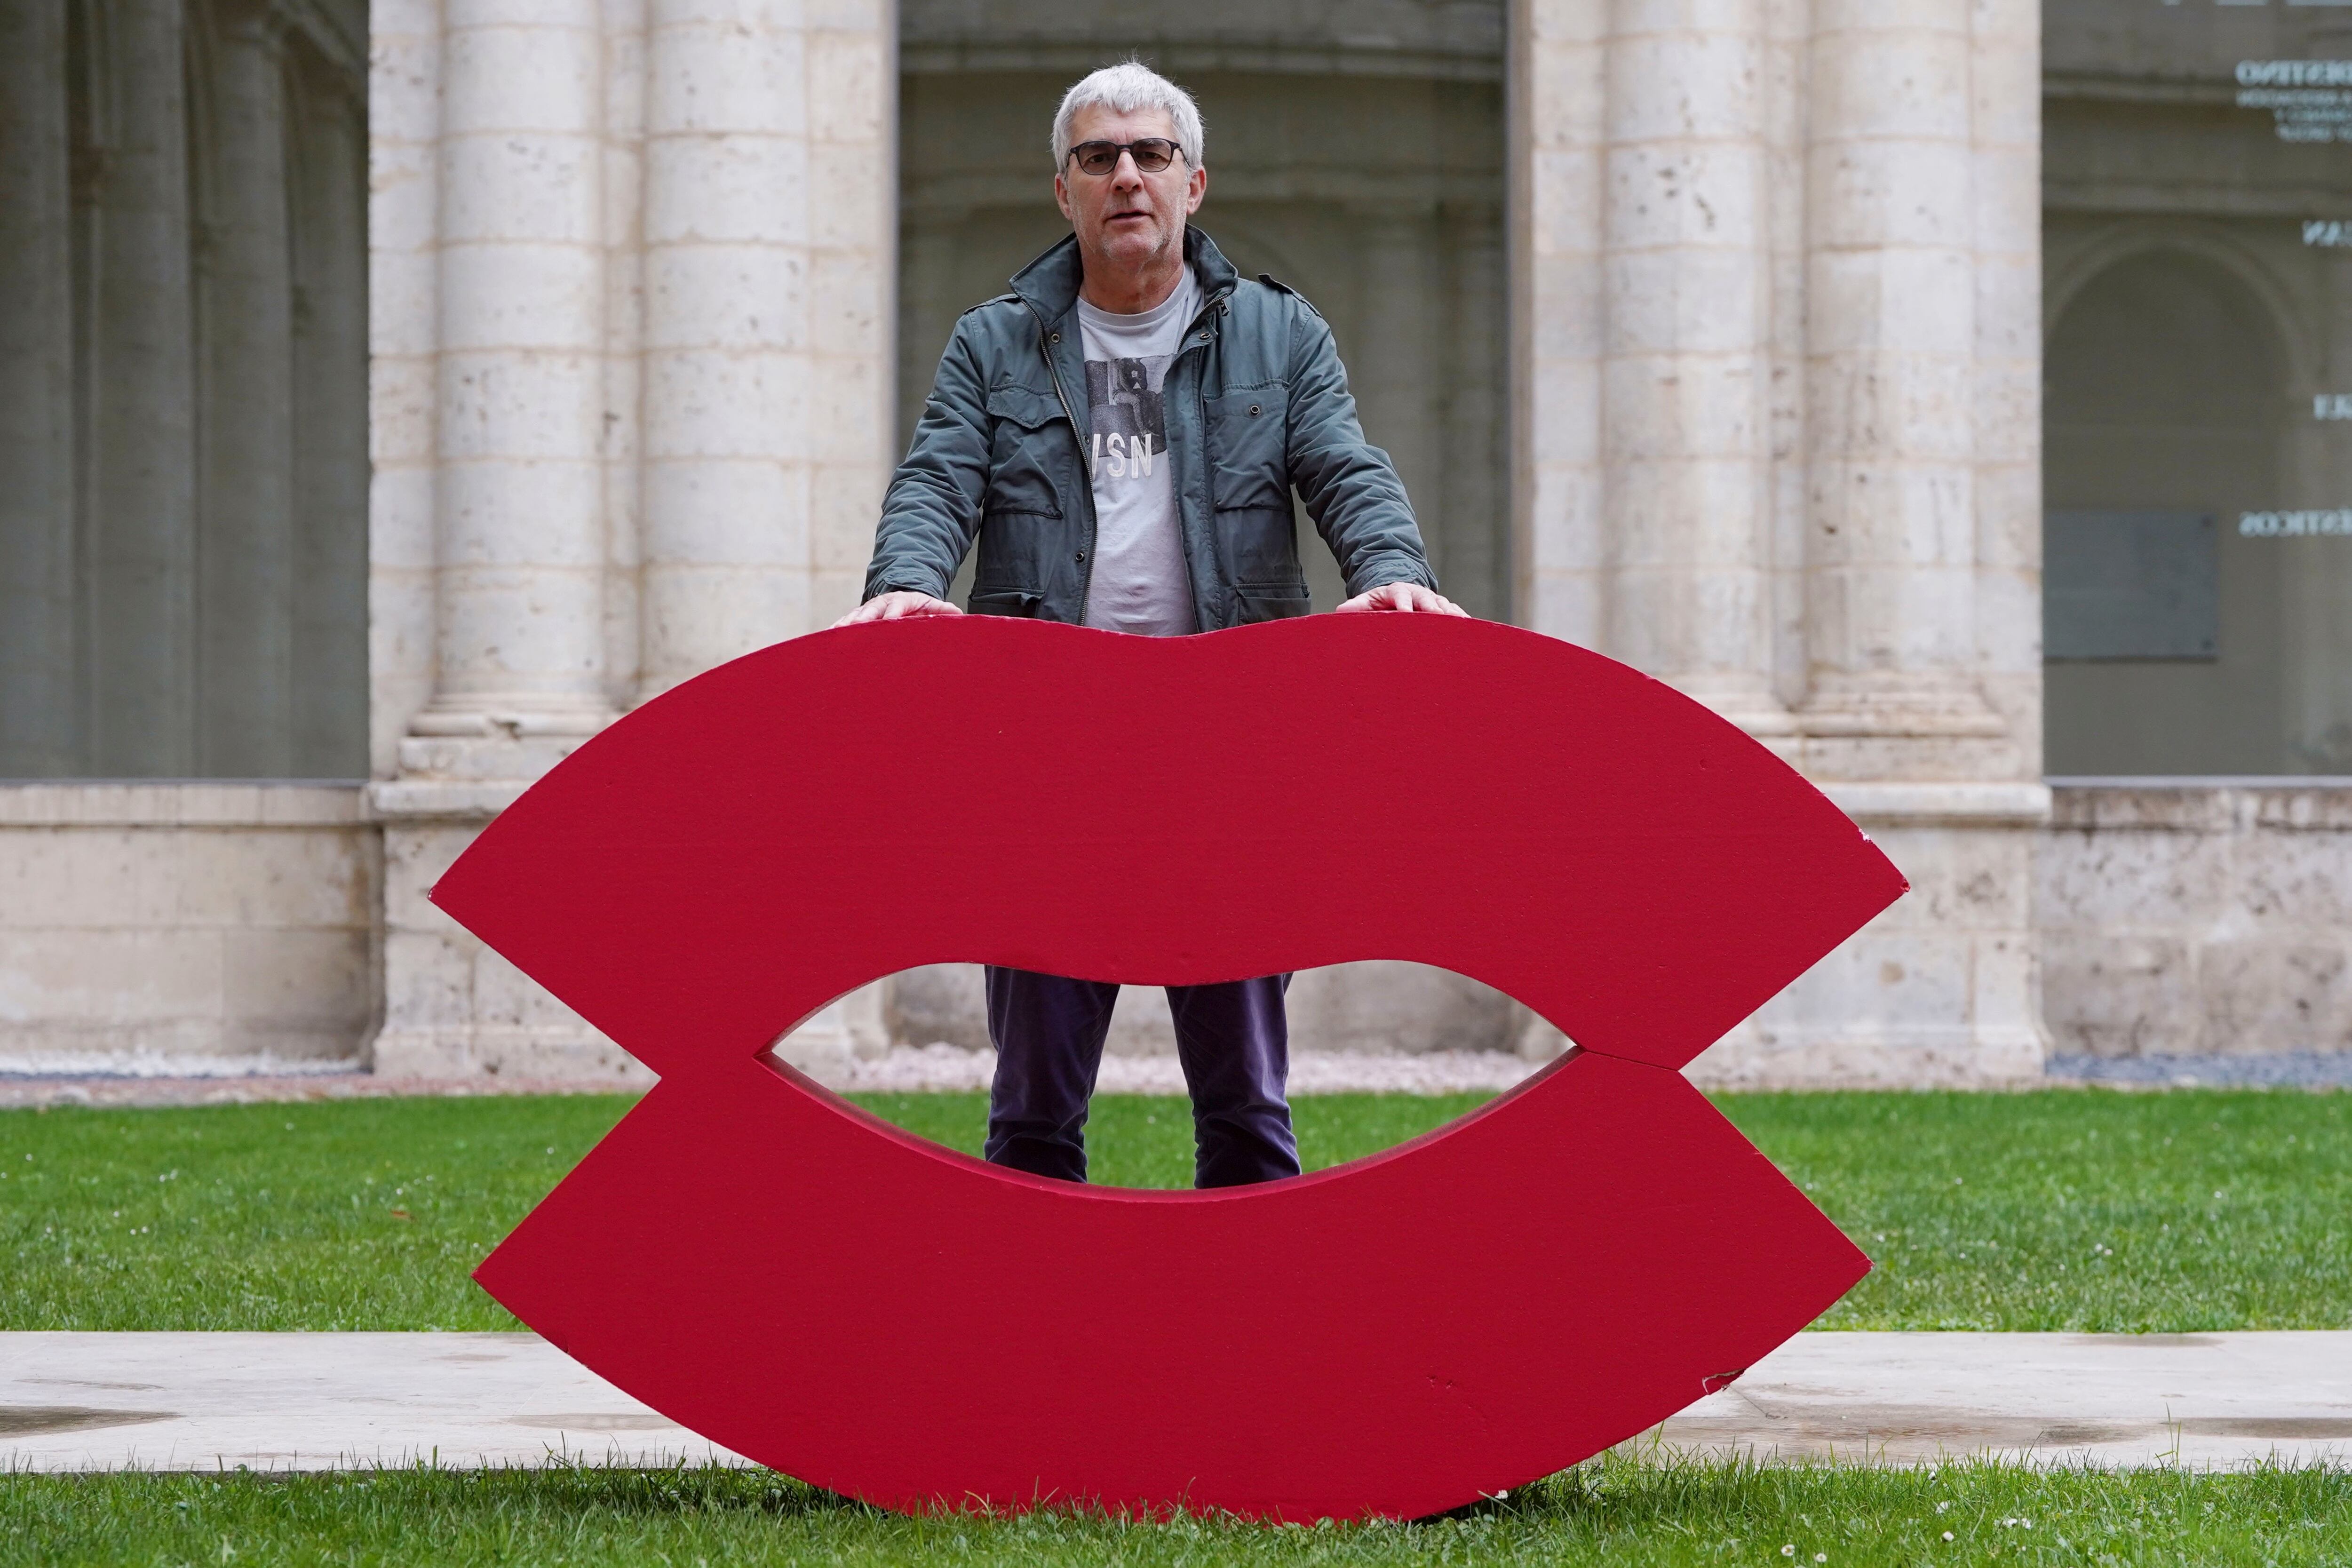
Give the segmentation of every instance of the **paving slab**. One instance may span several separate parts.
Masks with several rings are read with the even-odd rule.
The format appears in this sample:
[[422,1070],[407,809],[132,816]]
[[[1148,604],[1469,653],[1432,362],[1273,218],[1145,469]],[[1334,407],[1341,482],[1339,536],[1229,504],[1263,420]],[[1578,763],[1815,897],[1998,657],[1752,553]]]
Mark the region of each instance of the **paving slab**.
[[2273,1461],[2293,1466],[2352,1463],[2352,1331],[2146,1334],[1812,1332],[1801,1335],[1727,1387],[1667,1421],[1648,1441],[1716,1458],[1915,1464],[1982,1452],[2106,1468],[2170,1464],[2213,1469]]
[[[529,1333],[18,1333],[0,1334],[0,1469],[63,1472],[131,1468],[288,1471],[425,1463],[455,1468],[572,1463],[629,1467],[744,1461],[670,1422]],[[1801,1335],[1725,1390],[1700,1400],[1633,1447],[1778,1462],[1926,1463],[1982,1454],[2095,1467],[2352,1464],[2352,1331],[2128,1335],[1822,1332]]]
[[426,1463],[453,1468],[570,1462],[626,1467],[740,1460],[614,1387],[534,1334],[504,1332],[0,1332],[0,1469],[65,1471],[126,1468],[307,1470]]

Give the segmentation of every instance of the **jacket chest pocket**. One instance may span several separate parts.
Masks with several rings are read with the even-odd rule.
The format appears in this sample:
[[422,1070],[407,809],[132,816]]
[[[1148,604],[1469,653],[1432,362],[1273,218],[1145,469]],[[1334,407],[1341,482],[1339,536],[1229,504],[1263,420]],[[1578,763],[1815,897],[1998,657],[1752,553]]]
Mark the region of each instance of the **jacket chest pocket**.
[[1205,432],[1210,460],[1215,548],[1232,590],[1234,625],[1307,613],[1307,590],[1297,554],[1287,466],[1285,387],[1275,384],[1204,399]]
[[1057,564],[1064,554],[1065,514],[1056,476],[1075,460],[1075,447],[1058,399],[1019,386],[1005,386],[990,394],[987,402],[991,428],[991,463],[974,560],[974,584],[971,607],[976,613],[1033,616],[1039,613],[1044,591],[1055,580]]
[[1279,509],[1287,514],[1290,490],[1286,452],[1286,389],[1278,384],[1231,392],[1203,401],[1206,451],[1210,461],[1213,505],[1217,508]]
[[1023,512],[1059,518],[1064,510],[1055,474],[1075,455],[1076,442],[1058,399],[1021,385],[1007,385],[990,392],[986,405],[991,425],[991,463],[983,506],[984,513]]

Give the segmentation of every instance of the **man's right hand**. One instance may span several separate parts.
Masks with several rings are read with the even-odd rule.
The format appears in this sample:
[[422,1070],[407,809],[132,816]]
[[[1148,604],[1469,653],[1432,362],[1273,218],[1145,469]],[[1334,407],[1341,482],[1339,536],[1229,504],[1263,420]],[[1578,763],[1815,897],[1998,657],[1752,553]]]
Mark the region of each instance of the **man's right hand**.
[[835,628],[861,623],[925,616],[956,616],[965,613],[951,603],[918,591],[890,591],[868,600],[833,624]]

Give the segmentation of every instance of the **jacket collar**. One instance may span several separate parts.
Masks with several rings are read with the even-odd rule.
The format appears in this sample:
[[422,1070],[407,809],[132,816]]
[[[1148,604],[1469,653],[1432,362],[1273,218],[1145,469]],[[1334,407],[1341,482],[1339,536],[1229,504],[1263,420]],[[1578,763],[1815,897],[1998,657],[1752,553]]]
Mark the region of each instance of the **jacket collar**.
[[[1075,307],[1082,279],[1082,261],[1075,236],[1066,236],[1012,277],[1010,289],[1048,322],[1058,321]],[[1184,241],[1185,258],[1202,289],[1204,305],[1213,304],[1231,292],[1238,281],[1238,272],[1204,232],[1188,224]]]

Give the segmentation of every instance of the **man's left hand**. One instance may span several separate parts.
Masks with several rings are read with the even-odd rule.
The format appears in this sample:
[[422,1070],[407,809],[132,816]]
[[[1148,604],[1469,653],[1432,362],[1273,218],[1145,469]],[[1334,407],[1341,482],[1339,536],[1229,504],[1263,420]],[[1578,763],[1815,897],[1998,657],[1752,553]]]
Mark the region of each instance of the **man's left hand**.
[[1441,614],[1466,617],[1468,613],[1433,590],[1414,584],[1394,583],[1368,591],[1338,605],[1334,613],[1355,613],[1377,611],[1391,611]]

